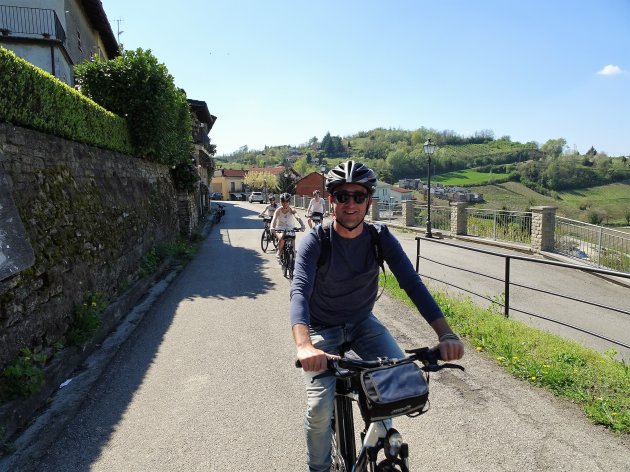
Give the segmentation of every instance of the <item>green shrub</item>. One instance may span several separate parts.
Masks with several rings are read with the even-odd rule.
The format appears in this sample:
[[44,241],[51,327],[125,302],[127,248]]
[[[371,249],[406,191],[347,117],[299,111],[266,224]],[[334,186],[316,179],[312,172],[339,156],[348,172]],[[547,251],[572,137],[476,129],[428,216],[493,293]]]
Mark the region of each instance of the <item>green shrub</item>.
[[99,292],[87,295],[82,304],[75,306],[72,322],[66,334],[66,339],[69,345],[83,345],[93,337],[101,325],[102,321],[100,315],[103,310],[106,306],[103,293]]
[[83,93],[107,109],[127,118],[135,155],[150,160],[173,166],[190,161],[192,149],[192,124],[189,105],[184,92],[175,86],[173,78],[164,65],[159,63],[149,50],[138,49],[134,51],[127,51],[112,60],[103,61],[98,59],[75,66],[76,79]]
[[125,120],[102,107],[48,73],[23,60],[7,49],[0,47],[0,75],[2,82],[0,89],[0,120],[51,134],[71,140],[81,142],[103,148],[127,153],[131,153],[131,141]]
[[28,348],[23,348],[19,357],[12,363],[4,369],[0,383],[0,401],[6,401],[22,397],[26,397],[40,390],[45,381],[43,367],[47,360],[46,354],[35,354]]

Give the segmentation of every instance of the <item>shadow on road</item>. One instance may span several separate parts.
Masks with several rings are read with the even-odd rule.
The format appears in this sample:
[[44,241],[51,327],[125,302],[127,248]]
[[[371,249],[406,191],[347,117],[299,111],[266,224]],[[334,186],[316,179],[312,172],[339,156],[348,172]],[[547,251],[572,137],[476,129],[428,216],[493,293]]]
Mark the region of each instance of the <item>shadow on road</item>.
[[[227,204],[226,214],[219,224],[213,226],[193,260],[188,264],[148,310],[134,331],[123,344],[85,400],[79,412],[67,425],[57,441],[38,462],[32,461],[26,470],[51,471],[87,471],[106,453],[122,418],[137,410],[129,407],[132,402],[150,403],[149,408],[143,407],[146,417],[134,418],[148,428],[156,427],[155,433],[169,437],[169,433],[158,429],[165,427],[162,416],[178,406],[177,392],[183,387],[177,379],[180,372],[161,372],[158,357],[166,355],[175,357],[184,356],[187,349],[181,342],[196,343],[193,351],[198,353],[199,359],[184,358],[186,363],[205,362],[203,341],[199,341],[199,325],[208,337],[217,336],[218,319],[224,318],[227,307],[222,301],[244,299],[243,303],[251,308],[251,301],[269,292],[277,284],[263,271],[263,265],[269,262],[260,251],[252,250],[251,237],[259,237],[258,231],[241,231],[262,229],[262,221],[255,216],[256,212]],[[145,390],[151,390],[150,383],[164,384],[164,398],[151,397]],[[81,451],[68,461],[69,450]],[[130,444],[129,451],[131,455],[136,446]],[[125,459],[121,456],[120,461],[123,468]],[[175,343],[172,337],[182,337]],[[172,349],[182,349],[174,354]],[[207,338],[203,332],[200,339]]]

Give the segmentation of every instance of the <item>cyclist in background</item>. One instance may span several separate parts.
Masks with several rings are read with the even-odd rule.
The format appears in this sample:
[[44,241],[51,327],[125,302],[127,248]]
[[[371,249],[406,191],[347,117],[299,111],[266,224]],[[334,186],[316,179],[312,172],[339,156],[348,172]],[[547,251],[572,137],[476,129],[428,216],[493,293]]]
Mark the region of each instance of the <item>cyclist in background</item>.
[[270,197],[269,195],[269,203],[263,210],[259,215],[259,216],[264,217],[273,217],[274,214],[278,206],[275,200],[275,196],[271,195]]
[[[298,222],[303,232],[305,228],[303,221],[297,216],[297,212],[295,209],[291,208],[289,203],[291,196],[287,193],[281,193],[280,198],[281,206],[275,210],[271,224],[272,231],[277,229],[286,230],[291,230],[297,227]],[[282,233],[279,238],[279,242],[276,257],[279,258],[284,246],[284,233]]]
[[[376,176],[373,170],[358,162],[348,161],[338,165],[327,174],[326,185],[330,203],[335,215],[330,231],[330,247],[325,261],[320,264],[321,243],[317,229],[312,229],[302,238],[297,253],[294,276],[291,287],[290,316],[297,357],[303,366],[307,397],[307,408],[304,424],[308,457],[307,462],[311,472],[329,471],[331,464],[331,419],[334,413],[335,376],[314,377],[327,368],[327,357],[336,357],[344,343],[363,359],[373,360],[379,357],[402,358],[404,354],[394,338],[372,313],[378,293],[379,266],[375,255],[372,234],[364,220],[372,201],[372,195],[376,187]],[[440,308],[420,278],[396,237],[383,225],[374,225],[378,233],[382,255],[394,276],[437,335],[442,359],[446,361],[460,359],[464,353],[464,345],[452,331]]]
[[323,221],[324,209],[324,202],[323,198],[321,198],[319,190],[315,190],[313,193],[313,197],[311,200],[307,209],[308,222],[309,228],[313,228],[312,219],[313,216],[319,216],[321,221]]

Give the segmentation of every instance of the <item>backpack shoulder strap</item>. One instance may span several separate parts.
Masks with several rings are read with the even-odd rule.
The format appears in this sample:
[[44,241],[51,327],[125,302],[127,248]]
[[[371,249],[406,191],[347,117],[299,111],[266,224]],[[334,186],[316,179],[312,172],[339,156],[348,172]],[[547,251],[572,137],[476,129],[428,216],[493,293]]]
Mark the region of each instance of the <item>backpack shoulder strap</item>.
[[320,254],[317,265],[317,269],[318,269],[325,264],[329,256],[331,248],[331,224],[329,223],[325,225],[317,225],[316,227],[318,238],[320,242]]
[[376,261],[385,273],[384,264],[384,260],[380,238],[379,232],[377,228],[376,228],[374,224],[368,223],[367,226],[370,233]]

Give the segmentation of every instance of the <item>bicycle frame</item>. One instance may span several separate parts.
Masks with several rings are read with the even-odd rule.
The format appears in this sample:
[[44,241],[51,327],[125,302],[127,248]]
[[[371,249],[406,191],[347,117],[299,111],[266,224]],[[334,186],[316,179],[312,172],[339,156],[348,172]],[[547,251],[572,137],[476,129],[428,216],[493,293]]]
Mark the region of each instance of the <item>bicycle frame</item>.
[[[385,425],[384,421],[366,422],[364,431],[361,435],[362,444],[357,457],[353,408],[352,401],[359,401],[359,395],[354,390],[349,379],[337,379],[334,409],[334,434],[336,438],[336,443],[337,451],[333,451],[333,457],[337,455],[343,459],[343,468],[337,470],[349,472],[354,471],[376,471],[378,451],[384,448],[384,443],[389,430]],[[401,467],[402,472],[408,472],[407,446],[403,443],[404,450]],[[339,465],[335,463],[333,458],[333,467]]]

